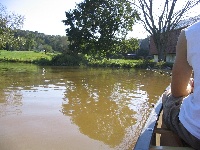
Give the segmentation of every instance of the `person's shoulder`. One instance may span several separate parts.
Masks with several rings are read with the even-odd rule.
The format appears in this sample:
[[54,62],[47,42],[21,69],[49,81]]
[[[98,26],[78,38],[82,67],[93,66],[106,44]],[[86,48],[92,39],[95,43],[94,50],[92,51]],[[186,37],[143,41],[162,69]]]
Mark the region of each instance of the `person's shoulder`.
[[191,30],[199,28],[200,30],[200,21],[199,21],[195,22],[195,23],[191,25],[186,28],[186,32],[188,30]]
[[199,38],[200,34],[199,36],[200,30],[200,21],[197,22],[190,26],[184,29],[186,37],[188,38],[186,39],[191,38],[189,39],[194,39],[194,37]]

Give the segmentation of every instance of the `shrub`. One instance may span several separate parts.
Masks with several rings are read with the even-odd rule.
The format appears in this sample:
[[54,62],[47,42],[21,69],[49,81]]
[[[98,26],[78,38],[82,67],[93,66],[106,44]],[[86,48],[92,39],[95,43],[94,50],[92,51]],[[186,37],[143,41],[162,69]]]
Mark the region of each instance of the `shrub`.
[[82,61],[82,57],[77,55],[78,56],[72,56],[68,54],[61,54],[54,56],[51,61],[51,64],[54,65],[69,66],[78,66],[80,65]]
[[42,59],[34,60],[33,63],[40,65],[51,65],[51,61],[49,59],[45,58],[40,58]]
[[154,68],[154,67],[156,63],[151,60],[147,59],[140,59],[136,65],[134,66],[137,68],[146,68],[144,69],[149,68]]

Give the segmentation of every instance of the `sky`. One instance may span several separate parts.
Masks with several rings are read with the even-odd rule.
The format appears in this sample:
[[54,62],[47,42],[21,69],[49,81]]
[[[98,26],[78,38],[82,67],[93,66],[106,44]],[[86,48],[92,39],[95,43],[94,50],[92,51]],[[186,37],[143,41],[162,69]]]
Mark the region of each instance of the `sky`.
[[[64,36],[66,35],[65,31],[66,27],[63,22],[61,21],[66,19],[65,15],[65,11],[67,11],[70,9],[74,9],[75,7],[75,3],[79,3],[83,0],[0,0],[0,3],[7,8],[7,11],[24,16],[25,18],[24,24],[22,29],[25,30],[36,31],[49,35],[60,35]],[[129,33],[128,37],[132,37],[141,39],[142,38],[146,38],[148,34],[147,33],[144,29],[142,25],[136,25],[134,26],[133,30],[134,31]],[[189,14],[194,16],[200,14],[199,12],[200,8],[200,4]]]
[[7,11],[16,13],[16,14],[24,16],[25,18],[24,24],[22,29],[25,30],[36,31],[50,35],[66,35],[65,31],[66,27],[63,22],[61,21],[66,19],[65,15],[65,11],[75,8],[75,2],[79,2],[82,0],[0,0],[0,3],[7,8]]

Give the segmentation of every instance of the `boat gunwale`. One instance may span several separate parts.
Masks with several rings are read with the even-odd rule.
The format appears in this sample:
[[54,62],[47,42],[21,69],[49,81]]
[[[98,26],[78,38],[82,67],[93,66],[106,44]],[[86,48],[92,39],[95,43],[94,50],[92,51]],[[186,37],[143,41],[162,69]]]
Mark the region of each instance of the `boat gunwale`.
[[163,93],[162,95],[159,99],[154,107],[151,112],[148,119],[147,120],[144,127],[143,128],[140,135],[134,148],[134,150],[146,150],[150,148],[152,136],[153,136],[154,130],[157,124],[157,119],[158,121],[160,113],[162,110],[162,99]]
[[[195,150],[191,147],[186,147],[178,146],[180,147],[169,146],[165,146],[159,145],[161,146],[152,145],[152,141],[155,137],[155,135],[156,133],[161,134],[171,132],[170,134],[174,134],[172,131],[165,128],[157,128],[159,120],[161,119],[162,121],[162,114],[163,110],[162,109],[163,107],[162,102],[162,98],[165,92],[161,95],[161,96],[152,110],[149,116],[149,117],[146,122],[145,125],[142,130],[140,135],[134,148],[134,150],[150,150],[148,149],[155,150],[173,149],[182,150]],[[170,85],[164,90],[166,91],[170,90]],[[181,139],[176,135],[179,140]]]

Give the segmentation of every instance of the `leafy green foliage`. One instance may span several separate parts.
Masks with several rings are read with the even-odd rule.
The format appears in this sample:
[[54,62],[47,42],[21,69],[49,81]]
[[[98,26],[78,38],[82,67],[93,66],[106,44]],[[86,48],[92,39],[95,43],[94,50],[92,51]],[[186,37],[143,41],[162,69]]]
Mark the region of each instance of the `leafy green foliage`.
[[35,32],[26,30],[27,31],[21,30],[15,30],[13,33],[14,39],[15,39],[12,43],[8,43],[7,41],[6,45],[1,49],[7,50],[28,51],[41,51],[45,50],[47,52],[56,52],[54,51],[61,52],[65,52],[69,51],[68,47],[69,43],[68,39],[66,36],[52,35],[46,35],[42,33],[38,33],[36,30]]
[[66,20],[63,21],[67,27],[66,32],[70,42],[70,48],[72,53],[76,54],[80,53],[94,55],[98,54],[99,55],[103,55],[107,57],[115,50],[115,46],[114,46],[117,42],[119,38],[122,38],[126,36],[128,31],[132,30],[132,27],[136,19],[139,19],[137,12],[133,10],[129,1],[127,0],[115,0],[111,1],[107,0],[85,0],[77,5],[75,9],[66,12]]
[[134,53],[135,53],[135,51],[139,49],[139,41],[138,40],[134,38],[131,38],[127,40],[122,40],[122,41],[118,43],[118,47],[116,48],[118,49],[117,52],[121,54]]
[[17,43],[15,44],[17,45],[12,45],[12,47],[8,47],[4,49],[9,50],[15,50],[26,51],[28,50],[41,51],[45,50],[47,52],[51,52],[55,51],[62,52],[66,52],[70,49],[68,49],[69,42],[67,37],[66,36],[52,35],[46,35],[42,33],[38,33],[36,30],[35,32],[26,30],[27,31],[21,30],[16,30],[14,33],[15,38],[18,39],[23,39]]
[[80,66],[82,58],[77,55],[75,56],[67,54],[59,54],[61,55],[57,55],[53,57],[51,63],[52,65],[71,66]]
[[106,67],[121,68],[134,68],[139,61],[137,60],[132,60],[116,59],[105,59],[107,58],[100,59],[96,59],[92,56],[86,56],[85,59],[87,60],[87,64],[85,63],[87,66],[96,67]]
[[0,2],[0,49],[1,49],[9,44],[9,45],[13,45],[17,43],[15,42],[22,40],[20,39],[15,39],[14,36],[14,30],[21,28],[23,26],[24,18],[23,16],[8,12],[6,8]]
[[172,68],[173,64],[172,63],[160,62],[156,63],[151,60],[144,59],[140,60],[134,60],[114,59],[106,59],[106,58],[99,60],[101,59],[96,59],[92,56],[84,55],[79,55],[73,56],[68,54],[64,54],[58,53],[59,54],[49,53],[40,52],[26,51],[12,51],[0,50],[0,61],[13,62],[34,63],[34,64],[43,65],[65,66],[83,66],[98,67],[102,67],[123,68],[154,68],[159,69]]
[[51,52],[55,51],[62,52],[66,52],[70,49],[68,49],[69,42],[67,37],[66,36],[62,36],[56,35],[58,36],[50,35],[46,35],[42,33],[38,33],[37,31],[34,32],[26,30],[26,31],[19,29],[23,26],[24,18],[23,16],[8,12],[6,8],[0,3],[0,49],[9,50],[16,51],[14,50],[23,51],[41,51],[45,50],[47,52]]
[[149,68],[154,68],[154,67],[156,64],[157,63],[152,60],[146,59],[140,59],[136,65],[134,66],[137,68],[146,68],[144,69]]

